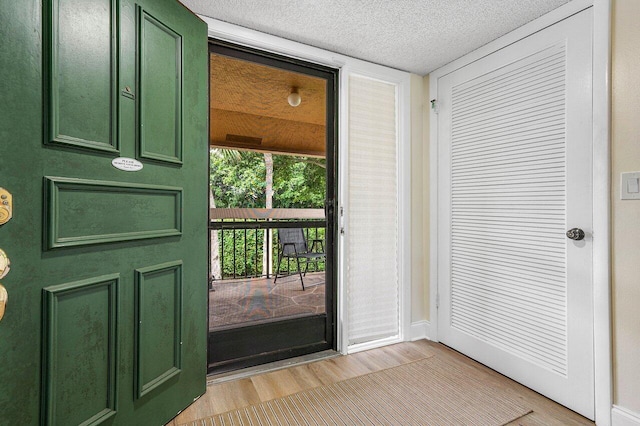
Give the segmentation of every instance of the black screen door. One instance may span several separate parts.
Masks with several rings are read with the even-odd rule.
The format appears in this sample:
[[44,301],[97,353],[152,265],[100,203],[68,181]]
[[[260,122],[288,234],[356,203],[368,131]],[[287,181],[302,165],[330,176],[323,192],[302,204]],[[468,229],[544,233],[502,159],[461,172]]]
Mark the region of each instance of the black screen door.
[[[336,230],[335,221],[337,156],[336,152],[337,70],[217,41],[210,41],[210,135],[211,155],[210,240],[212,277],[209,296],[209,325],[208,356],[210,372],[222,372],[335,348],[336,278]],[[285,257],[291,250],[283,250],[283,236],[291,233],[283,230],[301,229],[306,247],[296,246],[297,255],[307,251],[314,254]],[[244,203],[233,199],[231,187],[238,193],[255,191],[255,196]],[[265,171],[264,187],[251,171],[264,165]],[[267,191],[275,192],[271,200],[259,198]],[[302,99],[297,106],[295,97],[294,92]],[[257,179],[252,186],[245,181]]]

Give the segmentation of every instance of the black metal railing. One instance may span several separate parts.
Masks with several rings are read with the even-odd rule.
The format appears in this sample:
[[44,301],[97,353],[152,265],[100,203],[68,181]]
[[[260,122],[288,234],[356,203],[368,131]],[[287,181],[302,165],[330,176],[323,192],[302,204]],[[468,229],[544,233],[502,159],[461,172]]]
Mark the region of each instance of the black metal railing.
[[[219,268],[212,268],[212,280],[220,280],[263,277],[270,278],[277,269],[278,255],[278,243],[277,232],[278,228],[303,228],[307,242],[316,239],[325,240],[325,221],[317,219],[244,219],[217,219],[210,222],[209,230],[213,252],[217,243]],[[280,266],[280,274],[286,274],[296,272],[295,266],[293,269],[288,258],[281,261],[287,263]],[[314,266],[309,270],[324,271],[325,265],[324,261],[309,263]],[[265,251],[265,246],[272,249]]]

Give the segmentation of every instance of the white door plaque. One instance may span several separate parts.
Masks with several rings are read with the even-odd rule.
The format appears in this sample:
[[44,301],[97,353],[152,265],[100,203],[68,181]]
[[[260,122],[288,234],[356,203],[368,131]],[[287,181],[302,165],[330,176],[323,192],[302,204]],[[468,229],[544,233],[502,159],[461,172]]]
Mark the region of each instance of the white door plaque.
[[131,172],[139,171],[143,168],[143,164],[140,162],[138,160],[126,157],[119,157],[112,160],[112,165],[116,168],[120,170]]

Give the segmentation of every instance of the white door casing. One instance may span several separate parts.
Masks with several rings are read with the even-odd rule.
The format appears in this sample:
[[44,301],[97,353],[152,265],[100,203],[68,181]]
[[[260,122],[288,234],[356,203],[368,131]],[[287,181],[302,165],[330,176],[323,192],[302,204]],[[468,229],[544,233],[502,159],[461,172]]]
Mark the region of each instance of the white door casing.
[[[438,339],[447,344],[590,418],[594,417],[592,245],[592,56],[592,12],[588,9],[438,79],[438,294]],[[585,230],[586,238],[581,241],[567,240],[565,230],[575,227]]]

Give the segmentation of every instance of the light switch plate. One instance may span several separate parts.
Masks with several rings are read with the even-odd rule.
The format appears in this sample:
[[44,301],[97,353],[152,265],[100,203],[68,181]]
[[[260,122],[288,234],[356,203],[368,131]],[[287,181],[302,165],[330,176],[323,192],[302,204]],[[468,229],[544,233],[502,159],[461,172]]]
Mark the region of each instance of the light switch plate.
[[640,200],[640,172],[630,172],[626,173],[621,173],[621,194],[620,196],[622,200]]

